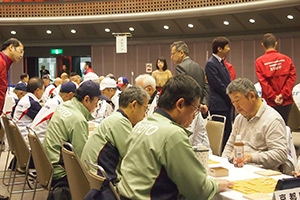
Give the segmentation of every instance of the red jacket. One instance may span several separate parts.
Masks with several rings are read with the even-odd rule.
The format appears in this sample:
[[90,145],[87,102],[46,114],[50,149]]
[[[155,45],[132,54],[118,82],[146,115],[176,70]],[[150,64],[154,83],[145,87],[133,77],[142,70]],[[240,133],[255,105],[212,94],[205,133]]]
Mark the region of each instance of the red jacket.
[[277,95],[281,94],[283,98],[283,102],[282,106],[288,105],[294,102],[292,95],[292,90],[295,84],[296,78],[296,69],[292,61],[289,57],[274,50],[268,50],[265,54],[260,57],[256,59],[255,68],[256,66],[256,74],[262,88],[262,96],[266,101],[268,105],[273,106],[278,106],[274,101]]
[[85,72],[85,74],[87,74],[91,72],[95,72],[94,71],[92,68],[88,68]]
[[0,114],[1,114],[3,109],[5,98],[6,92],[8,85],[8,71],[13,61],[6,55],[2,52],[0,52]]
[[232,82],[236,77],[236,73],[234,67],[231,63],[227,62],[224,58],[224,61],[225,65],[229,72],[231,80]]

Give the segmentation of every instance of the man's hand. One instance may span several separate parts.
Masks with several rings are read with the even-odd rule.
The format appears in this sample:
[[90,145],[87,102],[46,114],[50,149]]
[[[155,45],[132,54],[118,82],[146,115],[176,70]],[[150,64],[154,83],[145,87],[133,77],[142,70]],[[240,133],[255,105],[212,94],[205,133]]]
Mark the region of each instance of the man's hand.
[[222,192],[226,190],[228,188],[234,187],[233,186],[233,182],[227,180],[221,179],[217,179],[215,180],[219,183],[220,187],[220,192]]
[[204,104],[200,104],[200,109],[202,114],[206,114],[208,111],[208,106]]
[[244,153],[244,163],[252,163],[252,155],[249,153]]
[[277,105],[282,105],[283,101],[282,95],[280,94],[276,96],[275,100],[274,100]]

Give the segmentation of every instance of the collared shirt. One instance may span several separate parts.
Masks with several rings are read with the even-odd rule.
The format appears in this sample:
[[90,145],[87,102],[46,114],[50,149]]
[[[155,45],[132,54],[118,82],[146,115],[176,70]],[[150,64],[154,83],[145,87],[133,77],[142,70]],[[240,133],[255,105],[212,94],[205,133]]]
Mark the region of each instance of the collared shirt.
[[284,163],[287,158],[287,147],[286,128],[285,123],[279,113],[271,107],[263,100],[262,104],[259,109],[255,116],[250,119],[249,120],[240,114],[236,118],[234,122],[232,132],[228,141],[222,154],[223,157],[229,157],[232,155],[234,142],[237,134],[240,134],[242,139],[244,143],[244,153],[251,153],[252,157],[252,162],[263,166],[268,169],[277,169],[279,165]]
[[213,53],[212,55],[217,58],[217,60],[221,63],[223,59],[216,54]]

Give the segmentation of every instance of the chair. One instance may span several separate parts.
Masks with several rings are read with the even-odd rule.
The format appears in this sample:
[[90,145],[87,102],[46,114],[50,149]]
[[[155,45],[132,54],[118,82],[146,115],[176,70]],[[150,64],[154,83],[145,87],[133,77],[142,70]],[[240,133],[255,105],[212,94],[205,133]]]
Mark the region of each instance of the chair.
[[36,191],[37,187],[37,183],[39,183],[43,188],[48,190],[48,192],[50,191],[53,174],[54,169],[43,147],[43,146],[38,137],[32,130],[28,128],[28,138],[31,149],[31,152],[32,156],[35,166],[37,177],[37,179],[35,183],[34,192],[32,200],[35,198]]
[[300,112],[296,104],[297,103],[293,103],[292,105],[287,124],[290,128],[292,132],[293,144],[297,147],[298,151],[297,150],[297,155],[299,155],[300,141]]
[[[25,186],[28,179],[29,173],[29,166],[31,155],[31,153],[23,137],[15,123],[10,120],[6,117],[3,117],[3,120],[9,145],[10,145],[11,150],[14,154],[16,156],[17,162],[18,170],[14,170],[13,174],[13,178],[9,177],[8,185],[7,189],[10,194],[10,199],[12,194],[18,193],[22,193],[21,198],[22,200],[23,198],[24,192],[32,192],[35,190],[25,190]],[[22,190],[14,191],[13,188],[14,188],[17,171],[20,171],[26,174],[23,182],[23,188]],[[12,170],[11,173],[12,175]]]
[[4,130],[4,125],[3,127],[1,120],[0,123],[0,143],[1,141],[0,148],[0,157],[1,159],[2,151],[3,153],[5,147],[4,140],[5,131]]
[[300,131],[300,112],[296,104],[294,102],[291,107],[287,124],[293,132],[294,131]]
[[297,158],[295,148],[294,146],[292,137],[293,137],[291,133],[291,128],[290,130],[289,126],[286,126],[286,130],[287,146],[287,159],[284,164],[283,164],[279,167],[280,171],[284,173],[285,174],[289,175],[293,175],[292,172],[293,171],[295,171],[297,164]]
[[8,183],[6,183],[5,180],[7,178],[9,178],[9,176],[6,176],[9,161],[10,153],[14,155],[14,148],[11,141],[12,141],[11,134],[9,131],[9,126],[10,122],[7,116],[6,115],[2,115],[2,120],[4,131],[5,132],[8,144],[8,149],[7,156],[3,173],[2,183],[7,186],[10,184]]
[[[213,114],[214,115],[209,116],[206,125],[206,129],[208,136],[210,144],[210,146],[214,155],[221,156],[222,150],[222,145],[224,130],[225,125],[226,121],[226,117],[225,116]],[[217,121],[217,119],[221,120],[222,121]]]
[[88,179],[80,160],[74,150],[72,145],[68,142],[64,142],[62,145],[61,150],[66,172],[72,198],[72,200],[82,200],[89,191],[90,187]]
[[[90,185],[90,189],[100,190],[105,180],[107,180],[107,175],[105,171],[101,166],[91,163],[87,160],[85,160],[88,171],[87,172],[88,177]],[[115,188],[112,183],[113,182],[109,182],[109,186],[113,194],[117,200],[120,200],[120,198]],[[103,176],[103,177],[99,175],[94,173],[95,170],[100,171]]]

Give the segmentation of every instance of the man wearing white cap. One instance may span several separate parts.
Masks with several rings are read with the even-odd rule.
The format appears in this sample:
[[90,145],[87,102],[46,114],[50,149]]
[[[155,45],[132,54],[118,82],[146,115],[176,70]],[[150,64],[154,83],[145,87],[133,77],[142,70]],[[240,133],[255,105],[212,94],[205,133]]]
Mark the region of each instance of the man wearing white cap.
[[96,122],[100,122],[105,118],[112,114],[114,110],[114,105],[112,101],[111,100],[112,98],[115,94],[117,89],[117,85],[114,79],[112,79],[107,77],[103,79],[100,84],[100,88],[101,92],[104,97],[103,99],[99,100],[98,104],[98,108],[92,113],[92,115],[95,119],[93,120]]

